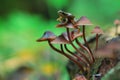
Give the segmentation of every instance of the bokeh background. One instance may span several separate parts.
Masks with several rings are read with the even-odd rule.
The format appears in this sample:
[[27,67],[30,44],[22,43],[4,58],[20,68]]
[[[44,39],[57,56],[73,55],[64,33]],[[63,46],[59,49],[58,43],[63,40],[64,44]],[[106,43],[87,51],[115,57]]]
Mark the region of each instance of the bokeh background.
[[[58,22],[56,20],[58,17],[57,11],[59,10],[63,10],[71,13],[77,17],[75,18],[79,18],[81,16],[87,16],[91,21],[94,25],[92,26],[99,25],[105,31],[112,28],[114,26],[112,22],[116,19],[120,19],[120,0],[0,0],[0,80],[23,80],[25,77],[25,80],[69,80],[69,77],[66,68],[66,64],[68,60],[63,56],[55,52],[48,46],[47,42],[39,43],[36,42],[37,39],[40,38],[45,31],[49,30],[53,32],[57,35],[61,34],[60,33],[66,31],[62,28],[55,28],[55,27]],[[89,28],[88,28],[88,34],[89,32]]]

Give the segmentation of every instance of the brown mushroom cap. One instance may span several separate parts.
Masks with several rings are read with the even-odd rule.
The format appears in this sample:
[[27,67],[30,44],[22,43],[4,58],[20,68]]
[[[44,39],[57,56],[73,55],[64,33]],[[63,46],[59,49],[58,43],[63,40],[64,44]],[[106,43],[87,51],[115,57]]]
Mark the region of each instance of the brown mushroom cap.
[[[51,41],[51,43],[58,44],[69,44],[69,42],[70,44],[69,39],[66,31],[65,33],[63,33],[59,36],[55,38],[55,39]],[[71,40],[73,40],[78,37],[82,36],[82,33],[78,30],[80,29],[75,29],[77,30],[74,30],[70,32],[70,36]]]
[[62,33],[61,35],[57,37],[53,40],[50,42],[53,44],[68,44],[70,42],[67,40],[66,39]]
[[83,15],[80,19],[79,18],[75,24],[75,26],[86,25],[92,25],[91,21],[86,17],[84,16]]
[[61,23],[56,26],[56,27],[61,28],[59,27],[71,28],[77,28],[77,26],[75,26],[71,23]]
[[57,37],[54,35],[55,34],[49,31],[45,31],[47,32],[44,32],[43,36],[39,39],[36,41],[38,42],[50,40],[50,41],[55,39]]
[[91,33],[99,34],[103,34],[104,33],[102,29],[101,30],[99,26],[96,26]]
[[120,20],[117,19],[114,21],[114,25],[120,25]]

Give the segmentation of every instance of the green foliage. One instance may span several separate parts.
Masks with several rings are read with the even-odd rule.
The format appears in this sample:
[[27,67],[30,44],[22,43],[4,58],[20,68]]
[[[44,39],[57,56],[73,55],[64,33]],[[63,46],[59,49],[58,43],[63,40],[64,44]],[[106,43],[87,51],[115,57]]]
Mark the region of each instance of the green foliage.
[[66,6],[69,0],[47,0],[48,5],[55,7],[57,9],[61,9],[65,6]]

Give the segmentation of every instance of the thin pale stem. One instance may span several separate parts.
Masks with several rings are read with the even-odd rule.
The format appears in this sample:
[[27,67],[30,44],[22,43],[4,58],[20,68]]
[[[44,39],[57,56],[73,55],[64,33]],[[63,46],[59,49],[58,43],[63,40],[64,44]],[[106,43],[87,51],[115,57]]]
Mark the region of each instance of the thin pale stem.
[[82,65],[72,57],[64,52],[63,45],[61,43],[60,45],[62,53],[66,55],[67,56],[69,56],[69,59],[75,62],[80,68],[84,73],[84,69]]
[[85,44],[89,50],[93,61],[94,63],[95,59],[91,50],[86,40],[85,33],[85,26],[83,24],[83,37]]
[[58,49],[53,46],[50,42],[49,40],[48,42],[50,47],[57,52],[63,55],[75,63],[77,64],[75,65],[78,65],[80,69],[84,72],[84,70],[81,64],[75,59],[74,58],[63,51],[63,47],[61,47],[61,50]]
[[96,51],[98,48],[98,34],[96,34]]
[[87,51],[90,56],[91,56],[90,52],[87,47],[86,47],[80,43],[78,39],[76,38],[75,40],[76,42],[79,46],[80,47],[86,51]]
[[67,28],[68,40],[69,38],[70,43],[75,50],[83,57],[84,57],[85,60],[91,65],[91,64],[89,60],[86,56],[87,55],[83,55],[85,54],[78,49],[77,48],[72,42],[71,37],[70,39],[70,35],[69,28]]
[[72,55],[74,56],[83,63],[87,64],[83,59],[82,61],[81,57],[69,50],[66,44],[64,44],[64,46],[67,52],[68,52]]

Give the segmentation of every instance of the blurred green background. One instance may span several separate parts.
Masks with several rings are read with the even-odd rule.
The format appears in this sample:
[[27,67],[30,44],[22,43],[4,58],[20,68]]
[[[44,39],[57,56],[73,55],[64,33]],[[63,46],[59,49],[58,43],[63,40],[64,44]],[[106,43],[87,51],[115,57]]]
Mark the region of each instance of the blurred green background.
[[[57,35],[61,34],[60,33],[66,31],[62,28],[55,28],[55,27],[58,22],[55,20],[58,18],[57,11],[59,10],[63,10],[71,13],[77,17],[75,18],[79,18],[81,16],[87,16],[91,21],[94,25],[93,26],[97,25],[101,26],[103,30],[110,29],[113,25],[113,21],[116,19],[120,19],[120,0],[0,0],[0,80],[23,80],[25,76],[27,80],[69,80],[69,78],[68,74],[66,70],[66,64],[68,60],[63,56],[59,54],[58,54],[51,49],[49,47],[47,43],[48,42],[38,43],[35,41],[39,38],[40,38],[45,31],[49,30],[53,32]],[[21,75],[21,76],[20,76],[16,78],[17,75]],[[88,32],[89,34],[89,29]],[[21,74],[25,73],[22,75]]]

